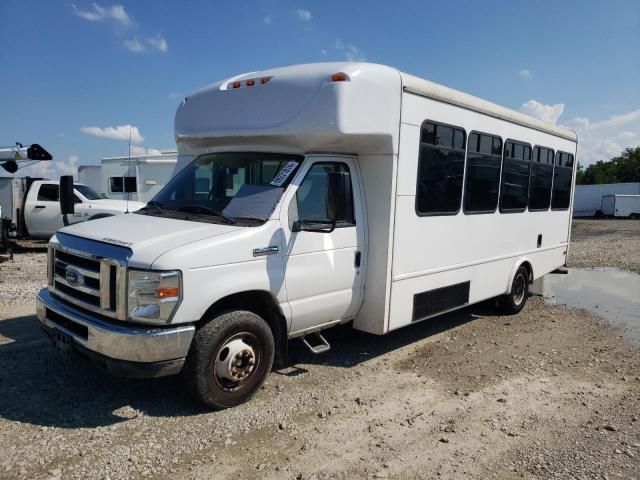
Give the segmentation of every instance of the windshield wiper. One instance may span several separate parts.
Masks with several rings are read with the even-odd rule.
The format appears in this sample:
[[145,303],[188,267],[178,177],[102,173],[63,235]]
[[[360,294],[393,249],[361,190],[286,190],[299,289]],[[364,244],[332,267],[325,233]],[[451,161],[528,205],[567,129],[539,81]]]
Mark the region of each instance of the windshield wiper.
[[151,200],[146,205],[137,211],[154,210],[161,214],[163,213],[162,206],[163,204],[159,202],[152,200]]
[[212,216],[222,219],[225,223],[230,224],[236,224],[236,219],[232,217],[227,216],[208,207],[199,205],[189,205],[181,207],[176,211],[186,212],[205,215]]

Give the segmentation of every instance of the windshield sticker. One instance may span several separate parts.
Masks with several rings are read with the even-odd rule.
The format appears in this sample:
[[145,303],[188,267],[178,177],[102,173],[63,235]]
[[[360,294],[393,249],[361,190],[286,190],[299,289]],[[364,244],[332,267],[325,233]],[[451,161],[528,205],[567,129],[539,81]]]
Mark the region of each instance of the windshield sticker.
[[296,168],[298,166],[298,162],[294,161],[288,161],[281,169],[270,183],[271,186],[280,187],[284,184],[291,174]]

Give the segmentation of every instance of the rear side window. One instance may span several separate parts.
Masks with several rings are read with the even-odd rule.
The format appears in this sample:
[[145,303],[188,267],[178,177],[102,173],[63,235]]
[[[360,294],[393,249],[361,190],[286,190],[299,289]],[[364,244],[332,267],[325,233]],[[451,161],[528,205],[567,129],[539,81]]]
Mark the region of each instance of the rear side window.
[[39,201],[50,201],[55,202],[59,201],[59,186],[56,184],[42,184],[38,192],[37,199]]
[[114,193],[118,193],[123,192],[123,177],[110,177],[109,182],[110,180],[110,192]]
[[465,145],[465,132],[462,128],[425,121],[422,125],[421,130],[416,197],[416,211],[418,215],[455,215],[460,209],[462,193],[462,185],[464,169]]
[[506,140],[503,158],[502,174],[499,205],[501,212],[521,212],[526,209],[528,201],[529,180],[531,159],[531,145],[511,140]]
[[551,208],[557,210],[565,210],[569,208],[572,183],[574,156],[568,153],[557,151],[555,157],[555,162]]
[[553,175],[554,153],[552,149],[536,146],[533,150],[530,179],[529,196],[529,210],[536,211],[547,210],[550,206]]
[[496,210],[498,202],[502,148],[502,138],[490,135],[473,132],[469,134],[464,194],[464,213],[490,213]]
[[115,193],[128,193],[137,191],[137,185],[135,176],[128,176],[124,177],[110,177],[109,180],[110,188],[110,192]]

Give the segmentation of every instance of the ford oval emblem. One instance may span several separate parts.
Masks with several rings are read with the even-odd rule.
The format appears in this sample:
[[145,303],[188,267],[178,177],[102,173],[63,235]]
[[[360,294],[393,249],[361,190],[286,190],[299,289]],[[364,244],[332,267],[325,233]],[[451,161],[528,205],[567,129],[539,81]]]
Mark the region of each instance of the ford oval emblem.
[[80,285],[83,281],[83,277],[81,273],[75,268],[71,267],[67,267],[65,273],[65,278],[68,284],[74,286]]

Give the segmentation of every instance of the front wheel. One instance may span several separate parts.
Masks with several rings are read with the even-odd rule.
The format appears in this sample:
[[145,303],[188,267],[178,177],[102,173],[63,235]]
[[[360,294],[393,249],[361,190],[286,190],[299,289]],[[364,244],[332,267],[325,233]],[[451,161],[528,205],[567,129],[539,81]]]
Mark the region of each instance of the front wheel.
[[274,339],[270,328],[260,316],[248,311],[231,311],[217,316],[197,330],[183,369],[183,376],[187,387],[196,400],[211,408],[225,408],[234,406],[247,401],[264,382],[272,367],[274,356]]
[[517,314],[522,310],[527,301],[529,290],[529,272],[525,266],[520,266],[516,272],[509,293],[499,297],[498,302],[501,311],[507,314]]

